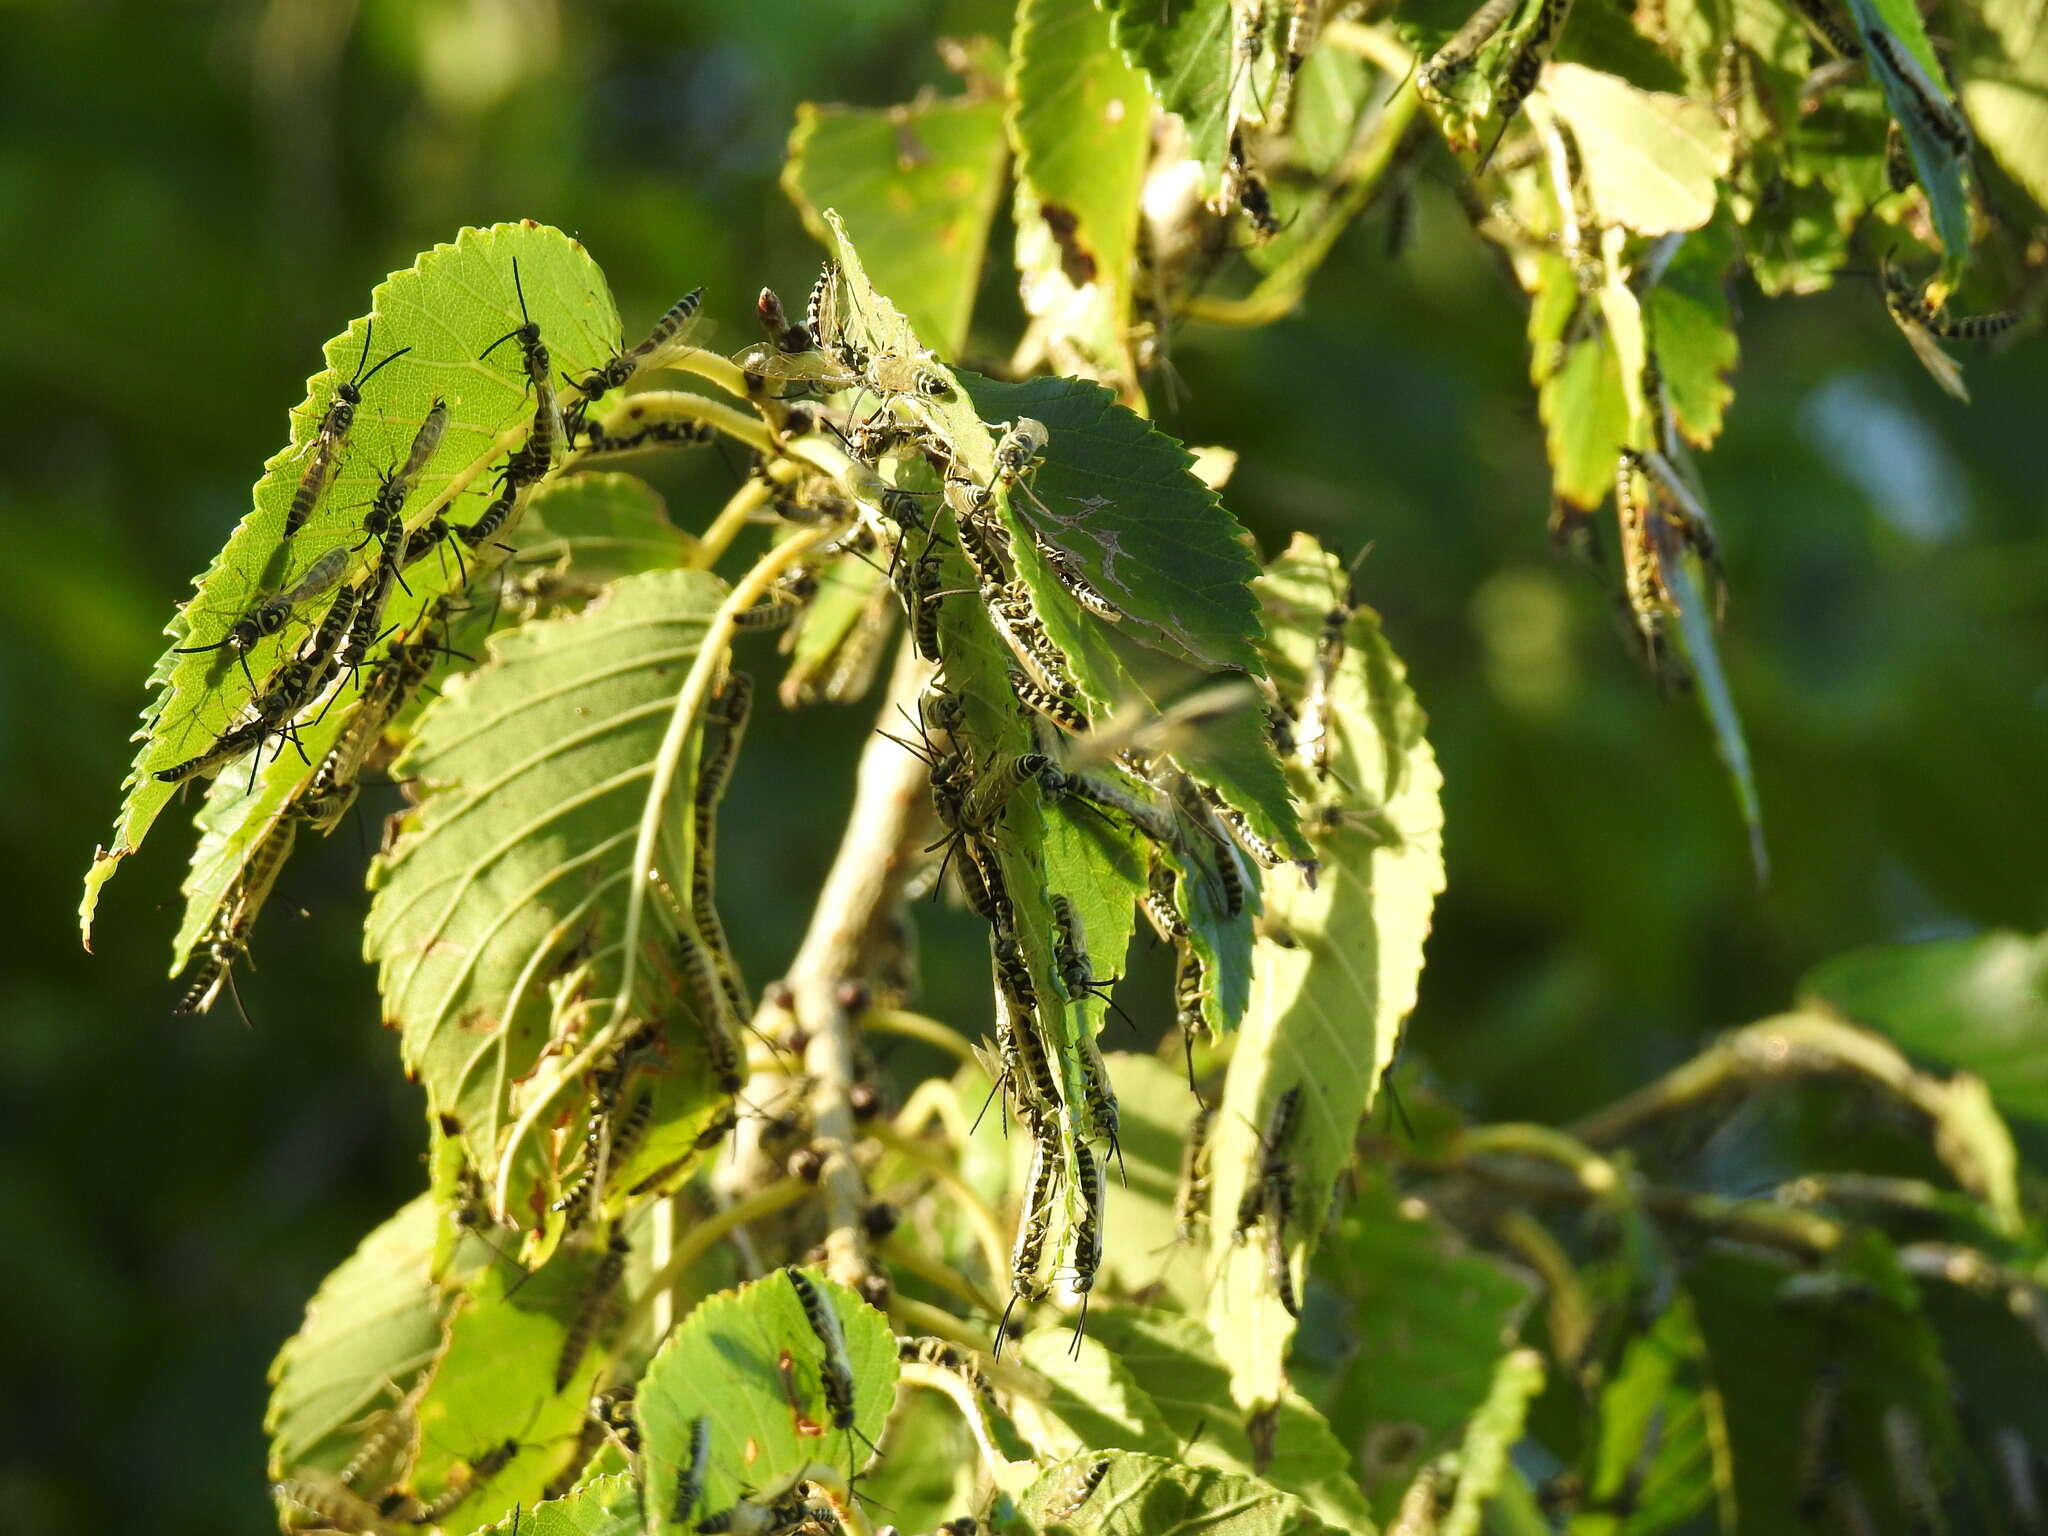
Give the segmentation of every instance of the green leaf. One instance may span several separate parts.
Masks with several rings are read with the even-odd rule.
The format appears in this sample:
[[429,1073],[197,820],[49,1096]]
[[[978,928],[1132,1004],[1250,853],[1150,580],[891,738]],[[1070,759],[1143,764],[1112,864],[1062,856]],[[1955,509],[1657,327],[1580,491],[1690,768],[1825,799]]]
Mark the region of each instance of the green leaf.
[[1219,187],[1228,138],[1228,116],[1233,84],[1233,10],[1227,0],[1106,0],[1117,47],[1147,73],[1161,108],[1180,117],[1187,136],[1187,154],[1203,166],[1202,194],[1211,196]]
[[[1106,1246],[1102,1272],[1104,1286],[1113,1294],[1151,1294],[1159,1305],[1169,1301],[1181,1311],[1200,1312],[1206,1287],[1197,1244],[1177,1240],[1175,1210],[1182,1151],[1189,1124],[1190,1092],[1182,1070],[1151,1055],[1115,1051],[1105,1054],[1120,1108],[1121,1145],[1128,1182],[1116,1178],[1107,1185],[1105,1222],[1117,1239]],[[1090,1313],[1089,1334],[1096,1333],[1099,1306]]]
[[1127,342],[1140,204],[1151,141],[1153,106],[1147,78],[1112,47],[1109,17],[1090,0],[1028,0],[1018,8],[1010,81],[1009,133],[1016,152],[1017,265],[1022,276],[1024,309],[1041,326],[1055,371],[1104,379],[1129,395],[1135,386],[1135,368]]
[[1117,1356],[1093,1331],[1100,1308],[1090,1314],[1090,1331],[1074,1352],[1067,1328],[1047,1328],[1034,1331],[1020,1341],[1016,1358],[1044,1378],[1048,1389],[1044,1394],[1014,1394],[1009,1405],[1010,1420],[1038,1458],[1057,1459],[1076,1451],[1123,1449],[1171,1457],[1180,1443],[1154,1403]]
[[1729,137],[1711,105],[1682,96],[1642,90],[1615,76],[1570,63],[1552,63],[1545,73],[1543,89],[1549,102],[1570,129],[1583,160],[1588,198],[1601,223],[1617,224],[1643,236],[1698,229],[1713,216],[1720,181],[1732,163]]
[[1317,1516],[1339,1530],[1371,1531],[1373,1515],[1352,1474],[1349,1455],[1320,1414],[1301,1396],[1289,1391],[1278,1403],[1267,1456],[1261,1457],[1243,1423],[1217,1409],[1229,1399],[1229,1373],[1208,1330],[1198,1320],[1135,1307],[1105,1306],[1091,1311],[1088,1332],[1116,1355],[1131,1379],[1145,1392],[1174,1435],[1184,1461],[1251,1476],[1263,1458],[1262,1480],[1301,1499]]
[[[1021,548],[1029,549],[1034,533],[1075,558],[1087,580],[1125,614],[1115,630],[1159,651],[1200,665],[1260,673],[1258,608],[1249,586],[1257,571],[1242,528],[1192,471],[1194,456],[1090,381],[1042,377],[1011,385],[963,373],[976,410],[991,423],[1031,417],[1048,427],[1051,438],[1041,464],[1007,499],[1007,520]],[[1040,608],[1070,606],[1047,572],[1032,583]]]
[[787,1278],[780,1273],[707,1299],[674,1331],[653,1358],[639,1387],[636,1412],[644,1439],[643,1474],[651,1508],[665,1517],[673,1508],[680,1473],[690,1466],[691,1425],[701,1416],[709,1425],[708,1465],[697,1505],[697,1518],[731,1507],[745,1492],[772,1489],[813,1461],[837,1467],[849,1476],[869,1458],[861,1439],[880,1441],[893,1399],[898,1373],[896,1345],[886,1320],[847,1288],[807,1272],[839,1317],[855,1385],[855,1435],[835,1430],[820,1387],[819,1364],[824,1355]]
[[541,573],[555,589],[567,587],[586,598],[617,577],[680,567],[690,559],[697,542],[670,520],[662,496],[644,480],[630,474],[586,472],[562,477],[535,490],[521,522],[517,562],[523,584],[532,585]]
[[307,1306],[304,1323],[273,1360],[268,1378],[273,1390],[263,1425],[270,1438],[269,1475],[275,1479],[306,1467],[335,1473],[350,1460],[379,1410],[396,1407],[393,1391],[403,1392],[434,1360],[443,1343],[443,1318],[450,1300],[434,1285],[429,1272],[437,1222],[436,1204],[423,1193],[370,1233],[354,1254],[326,1278]]
[[[1295,866],[1269,873],[1265,933],[1254,956],[1252,1001],[1231,1064],[1212,1142],[1209,1260],[1217,1276],[1208,1312],[1241,1404],[1278,1401],[1285,1349],[1295,1325],[1277,1297],[1263,1241],[1233,1241],[1235,1217],[1261,1163],[1260,1140],[1283,1093],[1300,1089],[1300,1119],[1285,1154],[1294,1176],[1294,1219],[1287,1234],[1290,1263],[1305,1269],[1338,1175],[1350,1164],[1357,1125],[1369,1109],[1415,999],[1435,896],[1442,888],[1440,775],[1423,732],[1424,716],[1374,614],[1361,607],[1350,618],[1327,697],[1328,779],[1296,770],[1332,820],[1315,836],[1322,866],[1315,885]],[[1268,668],[1281,698],[1298,720],[1315,672],[1322,618],[1341,597],[1347,573],[1311,539],[1299,535],[1258,584],[1268,617]]]
[[[530,1275],[507,1260],[492,1265],[456,1307],[447,1322],[447,1343],[416,1409],[420,1440],[411,1475],[412,1491],[427,1501],[458,1485],[467,1488],[456,1515],[443,1523],[465,1528],[521,1505],[531,1507],[560,1472],[583,1423],[594,1382],[607,1363],[602,1325],[583,1352],[565,1389],[555,1392],[552,1383],[568,1337],[584,1308],[603,1250],[564,1247],[543,1267]],[[518,1448],[494,1473],[480,1479],[471,1475],[474,1465],[512,1440]]]
[[1502,1357],[1513,1344],[1536,1291],[1533,1277],[1469,1248],[1419,1203],[1407,1204],[1393,1189],[1375,1180],[1353,1201],[1318,1264],[1317,1276],[1340,1294],[1355,1346],[1327,1400],[1330,1418],[1348,1434],[1367,1494],[1383,1521],[1392,1519],[1404,1487],[1423,1465],[1456,1445],[1465,1425],[1485,1401]]
[[[672,1019],[684,986],[671,951],[672,917],[632,871],[634,849],[677,693],[725,588],[704,572],[657,571],[620,579],[602,604],[493,637],[490,660],[427,710],[399,771],[416,777],[427,791],[396,846],[376,863],[365,951],[378,963],[386,1019],[400,1029],[407,1067],[425,1084],[433,1112],[455,1117],[476,1166],[496,1169],[504,1135],[535,1086],[534,1072],[560,1018],[574,1019],[586,1036],[610,1022],[605,1010],[622,993],[640,1020]],[[665,837],[657,853],[663,879],[687,901],[691,850]],[[688,826],[694,767],[675,775],[661,821]]]
[[546,1500],[480,1529],[474,1536],[643,1536],[640,1488],[630,1473],[614,1473],[591,1479],[561,1498]]
[[2007,1113],[2048,1122],[2048,952],[2048,939],[1998,932],[1975,937],[1862,949],[1834,958],[1809,973],[1801,982],[1801,994],[1853,1021],[1885,1033],[1911,1053],[1976,1074]]
[[1831,1288],[1789,1276],[1781,1266],[1732,1250],[1707,1249],[1689,1268],[1687,1279],[1716,1387],[1725,1403],[1733,1508],[1744,1536],[1793,1536],[1813,1528],[1800,1511],[1800,1465],[1815,1389],[1826,1371],[1840,1380],[1840,1400],[1826,1468],[1860,1490],[1884,1531],[1916,1528],[1897,1504],[1882,1424],[1887,1409],[1897,1404],[1919,1424],[1938,1478],[1955,1452],[1957,1432],[1939,1345],[1885,1240],[1866,1232],[1840,1262],[1840,1281]]
[[1880,86],[1893,120],[1899,125],[1945,253],[1945,266],[1950,273],[1959,272],[1970,250],[1970,205],[1964,174],[1967,161],[1956,156],[1927,126],[1912,85],[1889,69],[1871,42],[1874,29],[1883,29],[1918,64],[1923,81],[1930,82],[1953,111],[1953,104],[1939,84],[1946,77],[1929,40],[1918,7],[1909,0],[1848,0],[1848,7],[1864,45],[1871,73]]
[[1476,1536],[1487,1504],[1510,1474],[1509,1452],[1520,1436],[1532,1402],[1544,1386],[1543,1356],[1530,1349],[1517,1349],[1501,1359],[1487,1398],[1470,1420],[1457,1459],[1457,1482],[1452,1504],[1438,1527],[1441,1536]]
[[1731,260],[1727,216],[1706,230],[1685,237],[1660,280],[1643,298],[1646,321],[1676,427],[1687,442],[1704,449],[1717,439],[1734,390],[1729,380],[1740,354],[1724,280]]
[[1293,1498],[1251,1478],[1128,1452],[1110,1452],[1073,1457],[1046,1471],[1019,1500],[1026,1515],[1045,1536],[1217,1536],[1312,1536],[1330,1530]]
[[[1628,436],[1628,408],[1613,341],[1603,327],[1586,338],[1571,343],[1560,367],[1540,381],[1539,408],[1545,427],[1556,498],[1587,511],[1598,510],[1612,487],[1618,454]],[[1569,284],[1570,276],[1559,262],[1560,280]]]
[[2048,207],[2048,46],[2043,45],[2042,12],[2037,0],[1986,0],[1981,6],[1950,13],[1955,26],[1967,29],[1977,46],[1969,50],[1963,69],[1962,100],[1978,136],[2008,174],[2030,194],[2038,206]]
[[1671,596],[1677,622],[1677,639],[1691,673],[1699,706],[1714,736],[1717,752],[1727,773],[1747,835],[1752,866],[1760,885],[1768,881],[1770,867],[1759,796],[1739,711],[1721,663],[1713,618],[1703,582],[1703,566],[1697,555],[1683,546],[1682,535],[1664,518],[1654,522],[1662,574]]
[[950,357],[964,348],[991,222],[1000,196],[1007,155],[1001,101],[969,98],[923,98],[909,105],[877,110],[800,104],[782,180],[786,191],[815,237],[829,246],[834,243],[823,210],[839,207],[862,233],[864,254],[881,286],[903,298],[916,329]]
[[1687,1298],[1681,1293],[1649,1329],[1629,1342],[1613,1380],[1600,1392],[1597,1431],[1586,1485],[1590,1509],[1572,1520],[1571,1536],[1644,1536],[1679,1528],[1706,1509],[1716,1496],[1716,1444],[1725,1434],[1719,1400],[1705,1371],[1705,1350]]
[[923,1532],[982,1504],[978,1481],[981,1466],[976,1445],[956,1406],[937,1391],[905,1391],[889,1420],[890,1452],[860,1479],[862,1497],[891,1512],[891,1520],[902,1530]]
[[[619,346],[620,325],[602,274],[579,245],[551,227],[523,224],[465,230],[374,289],[371,313],[325,346],[327,369],[310,379],[306,401],[292,411],[290,444],[267,462],[248,513],[167,630],[174,646],[154,667],[135,760],[111,848],[96,855],[79,912],[87,942],[99,890],[179,789],[153,776],[205,752],[242,714],[252,696],[250,677],[267,681],[304,641],[327,603],[310,597],[294,616],[240,659],[231,647],[179,656],[176,647],[211,644],[265,599],[292,589],[327,552],[362,542],[362,509],[374,496],[381,474],[404,460],[433,400],[445,397],[451,410],[446,433],[415,481],[404,519],[414,529],[445,509],[453,520],[470,521],[485,504],[488,468],[526,437],[534,408],[516,344],[508,343],[486,359],[479,355],[521,319],[511,266],[517,258],[529,316],[538,324],[558,371],[593,369]],[[363,385],[364,399],[328,486],[304,527],[287,542],[283,533],[288,510],[311,459],[311,446],[335,390],[353,377],[372,340],[378,357],[411,349]],[[269,819],[286,796],[271,780],[301,784],[312,772],[293,755],[270,763],[261,792],[248,798],[252,823]],[[457,585],[455,565],[423,561],[407,572],[410,611]],[[344,582],[361,577],[378,554],[374,543],[351,556]]]

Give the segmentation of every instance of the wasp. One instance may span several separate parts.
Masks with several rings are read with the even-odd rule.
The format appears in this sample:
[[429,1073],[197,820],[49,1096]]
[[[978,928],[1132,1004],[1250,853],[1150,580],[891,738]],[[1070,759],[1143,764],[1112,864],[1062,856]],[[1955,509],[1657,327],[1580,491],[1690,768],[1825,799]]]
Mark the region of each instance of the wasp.
[[374,316],[367,322],[362,352],[355,375],[337,387],[312,440],[313,457],[302,476],[287,513],[284,534],[289,539],[308,521],[335,468],[339,455],[351,431],[361,399],[361,388],[380,371],[412,348],[400,348],[381,359],[377,365],[364,372],[371,346],[375,321]]

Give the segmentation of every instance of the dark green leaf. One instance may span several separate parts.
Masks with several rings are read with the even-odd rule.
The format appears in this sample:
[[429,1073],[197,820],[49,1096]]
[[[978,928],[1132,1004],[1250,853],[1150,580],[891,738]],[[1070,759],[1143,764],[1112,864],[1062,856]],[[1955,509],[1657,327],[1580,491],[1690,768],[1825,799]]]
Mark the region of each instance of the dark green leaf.
[[1975,937],[1857,950],[1829,961],[1805,976],[1802,993],[1848,1018],[1887,1034],[1912,1053],[1981,1076],[2004,1111],[2041,1122],[2048,1119],[2048,940],[2002,932]]
[[[1802,1487],[1801,1463],[1822,1477],[1840,1477],[1860,1491],[1884,1531],[1913,1529],[1897,1500],[1882,1424],[1887,1409],[1897,1406],[1917,1423],[1938,1477],[1954,1453],[1956,1429],[1937,1340],[1918,1308],[1917,1298],[1882,1239],[1867,1233],[1842,1260],[1833,1286],[1796,1280],[1776,1265],[1736,1252],[1711,1251],[1696,1260],[1687,1281],[1707,1348],[1712,1378],[1723,1400],[1733,1483],[1732,1497],[1742,1532],[1789,1536],[1813,1529],[1800,1510],[1803,1496],[1819,1497],[1819,1490]],[[1839,1404],[1827,1448],[1808,1445],[1804,1428],[1813,1422],[1814,1394],[1830,1374],[1839,1384]]]
[[[1186,1462],[1251,1475],[1260,1459],[1240,1418],[1217,1410],[1230,1399],[1230,1376],[1207,1329],[1197,1320],[1137,1307],[1098,1307],[1090,1314],[1089,1333],[1114,1353],[1131,1379],[1145,1392],[1176,1438]],[[1300,1395],[1290,1392],[1278,1402],[1268,1462],[1257,1474],[1270,1484],[1301,1499],[1316,1515],[1339,1530],[1369,1529],[1373,1515],[1352,1474],[1349,1455],[1320,1414]]]
[[[962,374],[982,419],[999,423],[1030,416],[1049,428],[1050,441],[1041,465],[1008,498],[1009,523],[1026,548],[1035,533],[1077,559],[1086,578],[1126,616],[1116,628],[1157,649],[1202,665],[1260,673],[1258,608],[1249,588],[1257,569],[1241,528],[1212,491],[1192,474],[1193,454],[1124,407],[1104,388],[1084,380],[1040,378],[1013,385]],[[1041,607],[1064,606],[1062,594],[1043,573],[1032,587]]]
[[1391,1189],[1375,1182],[1352,1204],[1316,1267],[1317,1279],[1339,1292],[1356,1345],[1328,1399],[1329,1418],[1347,1434],[1366,1491],[1383,1520],[1390,1519],[1409,1480],[1424,1464],[1457,1444],[1466,1423],[1485,1401],[1503,1354],[1512,1346],[1535,1292],[1533,1278],[1469,1249],[1419,1203],[1408,1205]]
[[1229,103],[1233,85],[1233,12],[1228,0],[1107,0],[1117,46],[1149,76],[1161,108],[1180,117],[1187,135],[1187,153],[1204,167],[1203,194],[1213,194],[1218,187],[1227,147]]

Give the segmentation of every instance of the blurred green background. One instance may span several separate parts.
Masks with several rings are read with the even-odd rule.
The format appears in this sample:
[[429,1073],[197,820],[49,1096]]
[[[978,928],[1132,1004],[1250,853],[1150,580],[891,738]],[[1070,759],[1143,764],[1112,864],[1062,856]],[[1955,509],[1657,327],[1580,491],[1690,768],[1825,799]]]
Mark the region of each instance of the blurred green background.
[[[262,1488],[264,1368],[322,1275],[422,1180],[418,1094],[401,1081],[358,949],[365,828],[301,853],[259,934],[248,1013],[177,1019],[163,969],[185,849],[175,815],[108,891],[95,956],[79,951],[72,909],[90,853],[109,827],[161,624],[238,517],[326,338],[364,309],[371,285],[462,225],[527,216],[578,232],[610,276],[630,331],[694,283],[737,346],[762,282],[801,295],[819,258],[775,184],[797,100],[888,104],[941,77],[931,38],[1006,30],[1006,5],[895,0],[561,5],[557,0],[265,0],[223,5],[52,0],[2,10],[0,184],[5,602],[0,605],[0,810],[18,905],[0,978],[0,1111],[11,1143],[0,1203],[9,1256],[0,1265],[0,1528],[247,1533],[272,1527]],[[1972,361],[1973,409],[1946,400],[1916,368],[1865,279],[1815,301],[1742,300],[1743,361],[1726,439],[1706,463],[1733,592],[1724,644],[1755,755],[1777,873],[1760,893],[1710,741],[1688,699],[1661,695],[1630,655],[1607,590],[1546,546],[1547,481],[1522,342],[1523,305],[1468,233],[1446,189],[1424,178],[1418,243],[1396,262],[1373,221],[1348,234],[1298,319],[1259,333],[1183,332],[1173,354],[1188,386],[1168,429],[1243,454],[1228,501],[1270,550],[1295,526],[1368,557],[1360,584],[1411,667],[1445,772],[1448,870],[1410,1056],[1473,1114],[1561,1119],[1646,1078],[1714,1029],[1782,1007],[1805,968],[1847,946],[1999,926],[2048,927],[2048,537],[2039,464],[2048,354],[2034,344]],[[752,976],[775,974],[836,836],[866,708],[762,722],[729,810],[728,920]],[[937,913],[925,933],[929,1010],[973,1023],[986,1007],[972,922]],[[714,459],[657,475],[686,527],[723,499],[731,474]],[[1005,353],[1010,304],[987,304],[983,340]]]

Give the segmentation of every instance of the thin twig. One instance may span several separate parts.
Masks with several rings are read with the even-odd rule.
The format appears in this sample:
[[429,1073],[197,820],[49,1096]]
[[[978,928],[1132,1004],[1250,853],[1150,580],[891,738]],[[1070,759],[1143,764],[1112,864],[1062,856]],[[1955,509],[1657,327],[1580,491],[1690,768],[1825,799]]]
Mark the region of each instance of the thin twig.
[[927,1016],[895,1008],[869,1008],[859,1021],[861,1027],[896,1034],[934,1046],[951,1054],[964,1064],[979,1069],[979,1062],[970,1043],[954,1029]]
[[620,1336],[628,1339],[655,1307],[655,1298],[669,1294],[713,1245],[735,1229],[770,1216],[805,1198],[811,1187],[801,1179],[787,1178],[768,1185],[685,1228],[665,1263],[653,1274],[631,1310]]
[[1000,1277],[1008,1273],[1009,1240],[997,1220],[994,1212],[951,1160],[936,1155],[918,1142],[900,1134],[893,1125],[878,1121],[870,1127],[870,1136],[931,1177],[946,1185],[963,1207],[980,1244],[990,1277]]

